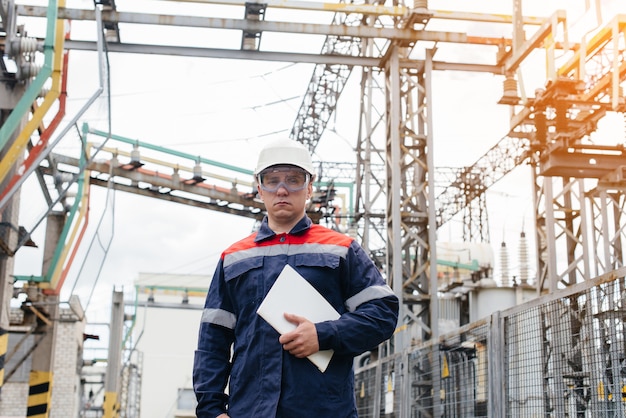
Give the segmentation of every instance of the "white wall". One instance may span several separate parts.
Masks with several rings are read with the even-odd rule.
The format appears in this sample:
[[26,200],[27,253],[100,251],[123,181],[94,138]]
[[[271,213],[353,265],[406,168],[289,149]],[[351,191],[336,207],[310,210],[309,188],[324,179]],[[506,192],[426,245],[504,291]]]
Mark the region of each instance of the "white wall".
[[143,357],[141,397],[141,417],[148,418],[172,418],[176,412],[177,406],[177,395],[180,388],[192,389],[192,370],[194,353],[197,343],[198,329],[202,312],[202,305],[195,301],[189,301],[198,309],[179,309],[158,307],[158,302],[180,303],[181,297],[171,298],[157,295],[156,300],[157,304],[149,307],[139,306],[137,312],[137,317],[134,334],[136,339],[142,333],[136,348],[143,353]]

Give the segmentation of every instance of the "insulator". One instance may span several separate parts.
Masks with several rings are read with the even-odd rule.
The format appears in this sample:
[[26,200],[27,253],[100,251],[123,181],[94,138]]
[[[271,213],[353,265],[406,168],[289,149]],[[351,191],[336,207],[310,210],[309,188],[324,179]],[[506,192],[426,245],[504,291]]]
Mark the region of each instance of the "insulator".
[[179,170],[178,166],[176,166],[173,171],[172,177],[171,177],[173,182],[175,182],[175,183],[180,181],[180,177]]
[[28,300],[33,301],[38,301],[40,297],[40,289],[36,286],[31,286],[29,285],[26,289],[25,294],[26,292],[27,298]]
[[507,76],[503,82],[503,94],[504,96],[517,97],[518,93],[517,92],[517,83],[516,79],[510,76]]
[[505,242],[502,242],[500,250],[500,266],[501,274],[500,279],[502,286],[506,287],[510,287],[511,285],[510,277],[509,272],[509,257]]
[[414,0],[414,8],[417,9],[428,9],[428,0]]
[[194,165],[193,170],[193,178],[196,179],[202,179],[203,176],[202,167],[199,161]]
[[246,35],[243,37],[242,46],[243,50],[251,50],[253,51],[258,49],[258,38],[253,34],[249,34],[251,35]]
[[29,53],[38,52],[36,51],[42,52],[43,48],[42,43],[35,38],[31,37],[20,37],[11,41],[11,46],[10,55],[14,57],[22,54]]
[[24,62],[19,68],[19,70],[16,76],[19,80],[25,80],[36,77],[36,75],[41,71],[41,65],[31,62]]
[[116,151],[112,156],[112,157],[110,162],[111,166],[116,167],[119,165],[118,155]]
[[119,37],[116,30],[112,29],[107,29],[105,32],[105,40],[110,43],[119,43]]
[[130,154],[130,159],[131,163],[140,163],[140,152],[138,146],[135,145],[132,150]]
[[524,232],[521,232],[520,236],[519,249],[520,276],[520,280],[521,284],[528,284],[529,276],[528,250],[527,240]]

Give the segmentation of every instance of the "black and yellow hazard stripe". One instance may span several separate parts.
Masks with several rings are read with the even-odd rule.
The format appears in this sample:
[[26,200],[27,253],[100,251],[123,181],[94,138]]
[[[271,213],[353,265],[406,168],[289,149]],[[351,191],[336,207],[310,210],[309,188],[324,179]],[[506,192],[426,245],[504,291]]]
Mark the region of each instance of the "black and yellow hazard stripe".
[[47,418],[49,415],[51,399],[52,383],[52,372],[48,371],[31,371],[29,382],[29,390],[27,408],[27,417],[43,418]]
[[6,356],[8,349],[8,331],[0,326],[0,390],[4,384],[5,366],[5,362]]
[[118,401],[118,397],[116,392],[105,392],[103,404],[103,418],[115,418],[119,417],[120,405]]

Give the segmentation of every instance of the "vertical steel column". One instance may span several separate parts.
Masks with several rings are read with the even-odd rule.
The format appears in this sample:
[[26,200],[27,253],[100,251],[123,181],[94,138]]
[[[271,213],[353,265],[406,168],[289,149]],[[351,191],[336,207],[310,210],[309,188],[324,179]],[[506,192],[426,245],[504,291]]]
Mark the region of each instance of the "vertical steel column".
[[[388,150],[388,195],[391,232],[397,254],[393,254],[394,261],[401,261],[401,267],[394,265],[400,277],[405,298],[405,304],[410,303],[417,311],[406,310],[412,319],[421,329],[421,335],[412,335],[418,340],[431,338],[433,322],[429,315],[430,289],[429,275],[431,248],[429,240],[428,176],[427,147],[427,110],[428,102],[425,85],[424,65],[416,67],[412,66],[404,68],[390,69],[390,72],[396,71],[396,78],[393,73],[388,76],[392,87],[399,89],[388,105],[392,110],[389,114],[398,113],[398,118],[388,120],[389,131]],[[398,60],[410,51],[398,47],[396,56]]]
[[[398,298],[403,301],[403,277],[401,213],[401,183],[400,178],[401,174],[400,133],[401,120],[400,113],[400,81],[399,50],[397,46],[392,44],[385,70],[386,84],[387,142],[386,146],[387,194],[387,234],[388,239],[386,256],[388,280]],[[395,346],[397,350],[402,350],[406,344],[404,340],[405,332],[395,333]],[[399,321],[401,326],[404,320],[405,305],[401,303]]]
[[113,290],[112,301],[109,342],[108,349],[107,369],[105,379],[105,396],[103,405],[104,413],[104,418],[111,418],[118,417],[120,412],[120,403],[118,397],[120,390],[120,386],[122,351],[123,328],[124,320],[124,307],[123,292]]
[[[384,217],[386,205],[384,168],[385,162],[385,125],[384,120],[386,111],[375,107],[384,105],[385,99],[384,84],[378,78],[372,68],[363,68],[361,83],[361,111],[356,148],[356,179],[355,183],[356,193],[355,218],[352,228],[358,228],[357,232],[361,238],[361,245],[370,253],[383,253],[386,246],[386,237]],[[368,56],[375,55],[375,46],[373,40],[363,40],[366,44],[364,48]]]
[[[426,135],[426,160],[426,171],[422,179],[427,190],[427,205],[425,209],[427,216],[427,235],[428,241],[424,247],[424,255],[429,262],[429,272],[430,278],[428,286],[429,290],[429,310],[431,334],[431,339],[436,341],[439,337],[439,309],[437,263],[436,240],[437,233],[435,199],[435,184],[434,175],[435,171],[434,160],[434,146],[432,92],[433,58],[434,53],[433,49],[427,49],[426,54],[425,72],[422,78],[424,85],[423,95],[419,103],[422,111],[418,113],[423,117],[424,111],[426,112],[426,119],[421,121],[419,128],[419,135]],[[433,372],[433,393],[440,393],[441,387],[441,367],[438,356],[433,357],[433,371],[437,371],[437,378]],[[433,410],[436,417],[441,415],[442,407],[439,396],[435,396],[433,400]]]
[[[436,219],[434,211],[434,185],[429,186],[428,182],[433,180],[429,173],[434,173],[432,152],[433,138],[431,127],[432,110],[429,98],[431,93],[430,84],[432,76],[432,51],[427,51],[427,61],[423,68],[402,67],[399,62],[409,50],[392,44],[385,65],[386,86],[387,142],[386,164],[387,172],[387,209],[388,235],[387,266],[395,293],[404,301],[401,313],[403,323],[408,316],[420,329],[421,335],[411,335],[419,340],[436,337],[438,317],[436,298],[436,267],[431,262],[435,248],[429,244],[436,238]],[[410,346],[409,336],[404,333],[395,333],[396,352]],[[433,370],[440,369],[436,358],[433,363]],[[435,398],[435,411],[441,406]],[[439,389],[436,381],[434,389],[437,394]],[[419,312],[412,311],[417,305]]]
[[[11,199],[0,213],[0,220],[4,233],[0,235],[3,249],[0,249],[0,394],[4,385],[5,369],[5,360],[7,356],[10,319],[10,304],[13,294],[13,281],[12,277],[14,265],[13,251],[17,250],[19,238],[18,230],[20,200],[19,195]],[[27,85],[22,83],[1,82],[0,87],[0,126],[4,126],[7,120],[26,91]],[[8,37],[15,36],[15,25],[14,4],[11,2],[4,5],[3,26]],[[9,137],[6,147],[0,150],[0,160],[4,159],[7,152],[25,125],[28,119],[26,114],[20,122],[16,130]],[[0,184],[0,190],[4,190],[7,186],[8,181],[6,180]],[[10,175],[14,173],[16,167],[12,167]]]
[[543,192],[543,177],[539,176],[537,167],[532,167],[531,171],[533,190],[533,198],[535,242],[536,247],[535,251],[536,259],[536,281],[535,285],[537,290],[537,296],[541,295],[548,272],[548,264],[545,258],[547,253],[546,249],[547,241],[545,223],[545,206],[543,202],[545,196]]
[[[606,293],[603,299],[597,301],[599,306],[608,305],[610,312],[614,312],[614,316],[608,316],[604,320],[596,319],[603,326],[590,328],[597,335],[596,339],[611,342],[600,347],[589,348],[597,350],[597,356],[605,358],[601,363],[590,365],[592,380],[591,405],[592,413],[608,415],[608,407],[617,416],[623,416],[625,407],[623,401],[623,382],[621,378],[623,350],[622,333],[623,319],[620,313],[623,309],[625,289],[624,279],[620,279],[609,285],[613,288]],[[604,179],[599,181],[598,185],[588,193],[592,216],[591,225],[595,258],[593,265],[596,275],[609,273],[624,266],[624,248],[622,244],[626,238],[626,179],[611,181]],[[613,376],[613,382],[609,381],[608,376]],[[600,291],[596,296],[600,299]]]
[[[8,333],[10,322],[10,304],[13,294],[13,280],[11,276],[13,275],[14,264],[13,251],[18,250],[19,233],[19,212],[20,198],[18,194],[10,200],[0,214],[0,221],[3,233],[0,236],[4,250],[0,248],[0,394],[4,383],[4,379],[5,359],[8,348]],[[23,89],[18,86],[11,93],[20,96],[23,94]],[[0,107],[0,125],[4,122],[5,112]],[[6,187],[6,181],[0,185],[0,189]],[[19,127],[20,131],[26,121],[22,121]],[[0,150],[0,160],[3,155],[3,150]],[[5,102],[0,101],[0,106]],[[15,134],[11,139],[15,139]]]
[[[549,177],[544,177],[543,190],[545,194],[543,201],[545,205],[544,212],[545,217],[541,226],[545,231],[547,253],[540,256],[547,261],[547,278],[548,282],[544,284],[549,292],[552,293],[557,290],[557,285],[558,281],[557,277],[556,258],[556,237],[554,212],[553,201],[553,178]],[[537,226],[538,230],[540,227],[538,224]]]
[[[54,377],[54,365],[56,333],[57,331],[56,324],[59,314],[59,299],[58,295],[45,295],[34,284],[29,290],[29,305],[33,312],[31,316],[37,323],[36,333],[42,334],[42,338],[33,351],[31,370],[29,380],[29,391],[27,411],[27,417],[48,417],[50,412],[52,388]],[[46,235],[42,271],[48,271],[55,249],[65,222],[65,214],[61,212],[54,212],[47,216]]]
[[[540,175],[535,171],[536,189],[536,220],[539,266],[543,263],[543,269],[538,272],[537,291],[553,293],[563,286],[570,286],[590,278],[590,254],[588,238],[588,212],[585,203],[584,180],[564,177],[542,177],[542,186],[538,187]],[[580,335],[581,324],[584,318],[584,306],[579,306],[574,300],[558,309],[554,306],[548,311],[543,312],[544,324],[542,330],[544,341],[544,350],[542,355],[545,391],[546,411],[552,411],[557,416],[563,416],[571,405],[566,404],[565,395],[568,391],[570,370],[577,370],[581,368],[580,355],[585,348]],[[580,408],[580,399],[569,401]]]
[[624,266],[624,250],[623,243],[626,239],[626,179],[619,182],[600,182],[597,187],[588,193],[591,208],[593,239],[592,245],[595,250],[596,257],[593,264],[595,275],[601,275]]
[[424,177],[424,184],[427,189],[427,206],[426,211],[428,219],[427,229],[428,243],[433,245],[428,245],[428,257],[430,261],[430,269],[429,273],[430,277],[429,287],[430,307],[430,316],[431,338],[436,340],[439,336],[438,321],[439,323],[439,310],[437,264],[436,242],[437,232],[435,201],[435,184],[434,175],[435,171],[434,158],[433,110],[432,101],[432,91],[433,59],[434,51],[430,49],[426,51],[426,61],[425,65],[424,82],[426,121],[426,174]]
[[[350,227],[354,229],[353,233],[360,236],[360,242],[364,249],[369,252],[372,248],[370,244],[370,234],[371,220],[369,215],[371,210],[370,191],[369,185],[371,181],[371,115],[372,99],[371,95],[372,87],[372,79],[373,75],[371,69],[363,68],[361,78],[361,97],[359,129],[356,146],[356,161],[355,184],[356,188],[355,199],[355,214],[359,214],[350,223]],[[358,225],[360,219],[364,228],[359,232]]]
[[[429,167],[426,159],[428,127],[426,110],[430,100],[426,95],[424,69],[409,67],[400,73],[401,87],[402,123],[400,127],[401,147],[401,203],[402,251],[405,297],[413,297],[413,307],[419,309],[413,316],[413,320],[421,326],[422,332],[418,339],[432,338],[432,327],[437,325],[437,320],[430,317],[430,283],[429,274],[432,250],[430,243],[428,196],[428,181]],[[408,54],[409,50],[403,50]]]
[[513,0],[513,14],[512,12],[513,20],[513,31],[512,35],[513,41],[513,54],[517,53],[519,48],[522,46],[525,40],[524,24],[523,19],[522,4],[522,0]]
[[546,264],[547,274],[538,284],[538,289],[553,292],[559,288],[559,284],[567,286],[591,278],[589,270],[590,258],[587,242],[588,233],[586,229],[588,224],[586,207],[584,203],[584,196],[583,179],[575,179],[560,177],[543,177],[543,196],[539,196],[536,200],[544,206],[536,208],[542,212],[537,213],[536,224],[537,230],[543,230],[544,234],[545,246],[538,255]]

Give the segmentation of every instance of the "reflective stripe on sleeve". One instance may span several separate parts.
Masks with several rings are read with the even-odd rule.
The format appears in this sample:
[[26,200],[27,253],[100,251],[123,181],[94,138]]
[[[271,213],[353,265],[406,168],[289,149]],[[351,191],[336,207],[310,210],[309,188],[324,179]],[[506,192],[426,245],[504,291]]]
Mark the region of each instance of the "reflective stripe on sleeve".
[[205,308],[202,315],[201,322],[204,323],[209,323],[222,326],[230,329],[234,329],[236,322],[236,317],[233,313],[220,309],[209,308]]
[[366,288],[360,292],[350,298],[346,301],[346,305],[347,309],[351,312],[355,311],[358,306],[366,302],[394,295],[393,291],[389,286],[385,285],[380,285],[376,286],[371,286]]

